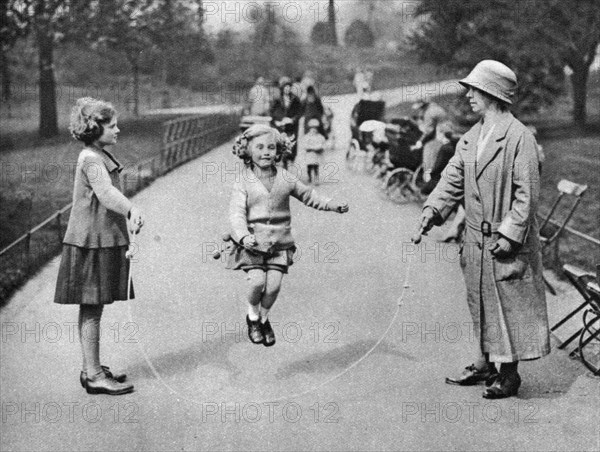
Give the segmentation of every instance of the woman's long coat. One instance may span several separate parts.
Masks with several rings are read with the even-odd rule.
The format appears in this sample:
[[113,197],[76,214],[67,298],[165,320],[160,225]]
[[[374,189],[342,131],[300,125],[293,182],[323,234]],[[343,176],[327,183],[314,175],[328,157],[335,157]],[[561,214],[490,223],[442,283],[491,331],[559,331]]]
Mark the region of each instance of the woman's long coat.
[[[465,237],[460,260],[466,282],[468,303],[472,317],[476,337],[480,338],[482,351],[489,354],[492,362],[508,362],[538,358],[550,352],[549,334],[536,211],[540,189],[539,164],[535,139],[529,130],[511,114],[507,112],[501,114],[485,147],[477,159],[477,143],[482,125],[481,121],[465,134],[457,145],[456,153],[447,166],[439,183],[429,197],[425,205],[434,208],[440,215],[436,218],[440,224],[448,217],[458,203],[464,203],[467,222]],[[510,258],[493,258],[488,248],[498,240],[499,233],[522,246]]]

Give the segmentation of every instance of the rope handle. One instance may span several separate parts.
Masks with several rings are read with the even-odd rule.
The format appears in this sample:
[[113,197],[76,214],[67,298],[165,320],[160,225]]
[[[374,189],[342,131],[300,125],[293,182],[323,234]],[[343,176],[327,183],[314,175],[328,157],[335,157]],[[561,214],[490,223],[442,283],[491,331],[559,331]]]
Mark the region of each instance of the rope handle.
[[[131,248],[126,251],[125,257],[129,260],[128,276],[127,289],[127,300],[131,300],[132,277],[132,266],[134,254],[133,250]],[[130,248],[132,243],[135,243],[135,239],[137,231],[132,232],[132,237],[130,241]]]

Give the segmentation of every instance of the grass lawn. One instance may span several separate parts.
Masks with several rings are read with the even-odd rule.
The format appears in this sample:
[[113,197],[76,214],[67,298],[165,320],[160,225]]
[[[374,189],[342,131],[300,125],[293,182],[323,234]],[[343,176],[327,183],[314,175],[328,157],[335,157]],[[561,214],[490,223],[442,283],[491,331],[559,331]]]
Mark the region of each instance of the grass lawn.
[[[35,132],[19,132],[19,141],[15,140],[8,146],[5,140],[13,138],[9,135],[4,137],[5,142],[0,153],[0,216],[3,220],[0,224],[0,248],[9,244],[33,226],[39,223],[59,209],[71,202],[74,170],[82,144],[70,137],[68,131],[62,130],[60,135],[50,140],[40,140]],[[130,164],[159,153],[162,136],[162,122],[167,118],[161,117],[150,118],[126,119],[119,123],[120,130],[119,143],[111,149],[122,164]]]

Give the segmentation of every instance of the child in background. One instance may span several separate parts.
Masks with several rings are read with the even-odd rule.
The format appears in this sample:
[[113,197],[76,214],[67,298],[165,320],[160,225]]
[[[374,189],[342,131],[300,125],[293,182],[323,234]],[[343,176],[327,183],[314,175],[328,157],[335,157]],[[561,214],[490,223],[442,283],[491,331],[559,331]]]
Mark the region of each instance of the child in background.
[[451,153],[444,161],[442,168],[436,168],[436,162],[438,167],[443,163],[437,161],[442,147],[449,144],[453,133],[453,124],[449,121],[443,121],[436,125],[435,130],[435,138],[424,144],[423,153],[423,161],[424,181],[427,183],[432,180],[432,172],[439,169],[440,174],[454,153],[453,148]]
[[322,163],[324,151],[327,139],[319,132],[320,124],[319,119],[314,119],[309,120],[307,125],[308,129],[308,133],[303,138],[304,143],[303,144],[306,154],[305,158],[307,167],[308,182],[317,185],[319,184],[319,168]]
[[340,203],[319,195],[313,190],[299,181],[297,177],[276,165],[285,152],[290,152],[292,145],[287,136],[266,125],[253,125],[236,139],[232,152],[244,161],[246,172],[234,184],[230,204],[230,220],[233,240],[236,245],[229,255],[227,269],[246,271],[250,285],[248,295],[248,312],[246,319],[250,341],[256,344],[274,345],[276,339],[267,315],[278,297],[283,276],[291,265],[295,246],[291,231],[290,197],[294,197],[309,207],[343,213],[348,211],[348,203]]
[[79,333],[83,357],[83,369],[80,374],[81,385],[91,394],[101,393],[114,395],[125,394],[133,391],[133,384],[125,383],[126,375],[113,373],[105,366],[101,365],[99,356],[100,322],[104,305],[133,297],[133,293],[127,294],[129,265],[126,255],[129,245],[128,228],[136,234],[144,224],[141,213],[121,192],[119,174],[123,167],[104,147],[116,144],[118,132],[116,112],[110,103],[90,98],[80,98],[71,112],[70,133],[85,145],[78,158],[74,182],[73,203],[65,236],[54,301],[60,304],[79,304]]

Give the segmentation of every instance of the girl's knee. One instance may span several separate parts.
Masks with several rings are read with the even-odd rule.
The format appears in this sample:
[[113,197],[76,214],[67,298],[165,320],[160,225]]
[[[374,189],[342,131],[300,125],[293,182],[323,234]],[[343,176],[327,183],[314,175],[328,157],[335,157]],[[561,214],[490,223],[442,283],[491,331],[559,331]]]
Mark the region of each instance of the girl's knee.
[[260,290],[264,289],[266,280],[266,275],[264,271],[256,269],[257,270],[250,270],[248,273],[248,280],[250,285],[253,289]]
[[267,284],[267,286],[265,290],[265,295],[269,296],[270,297],[275,297],[279,294],[281,286],[280,284],[276,285]]
[[269,272],[269,276],[267,277],[265,290],[265,294],[273,296],[278,294],[280,290],[283,275],[279,272]]
[[81,304],[80,307],[80,313],[83,317],[88,318],[100,317],[102,315],[104,306],[102,305],[91,305]]

